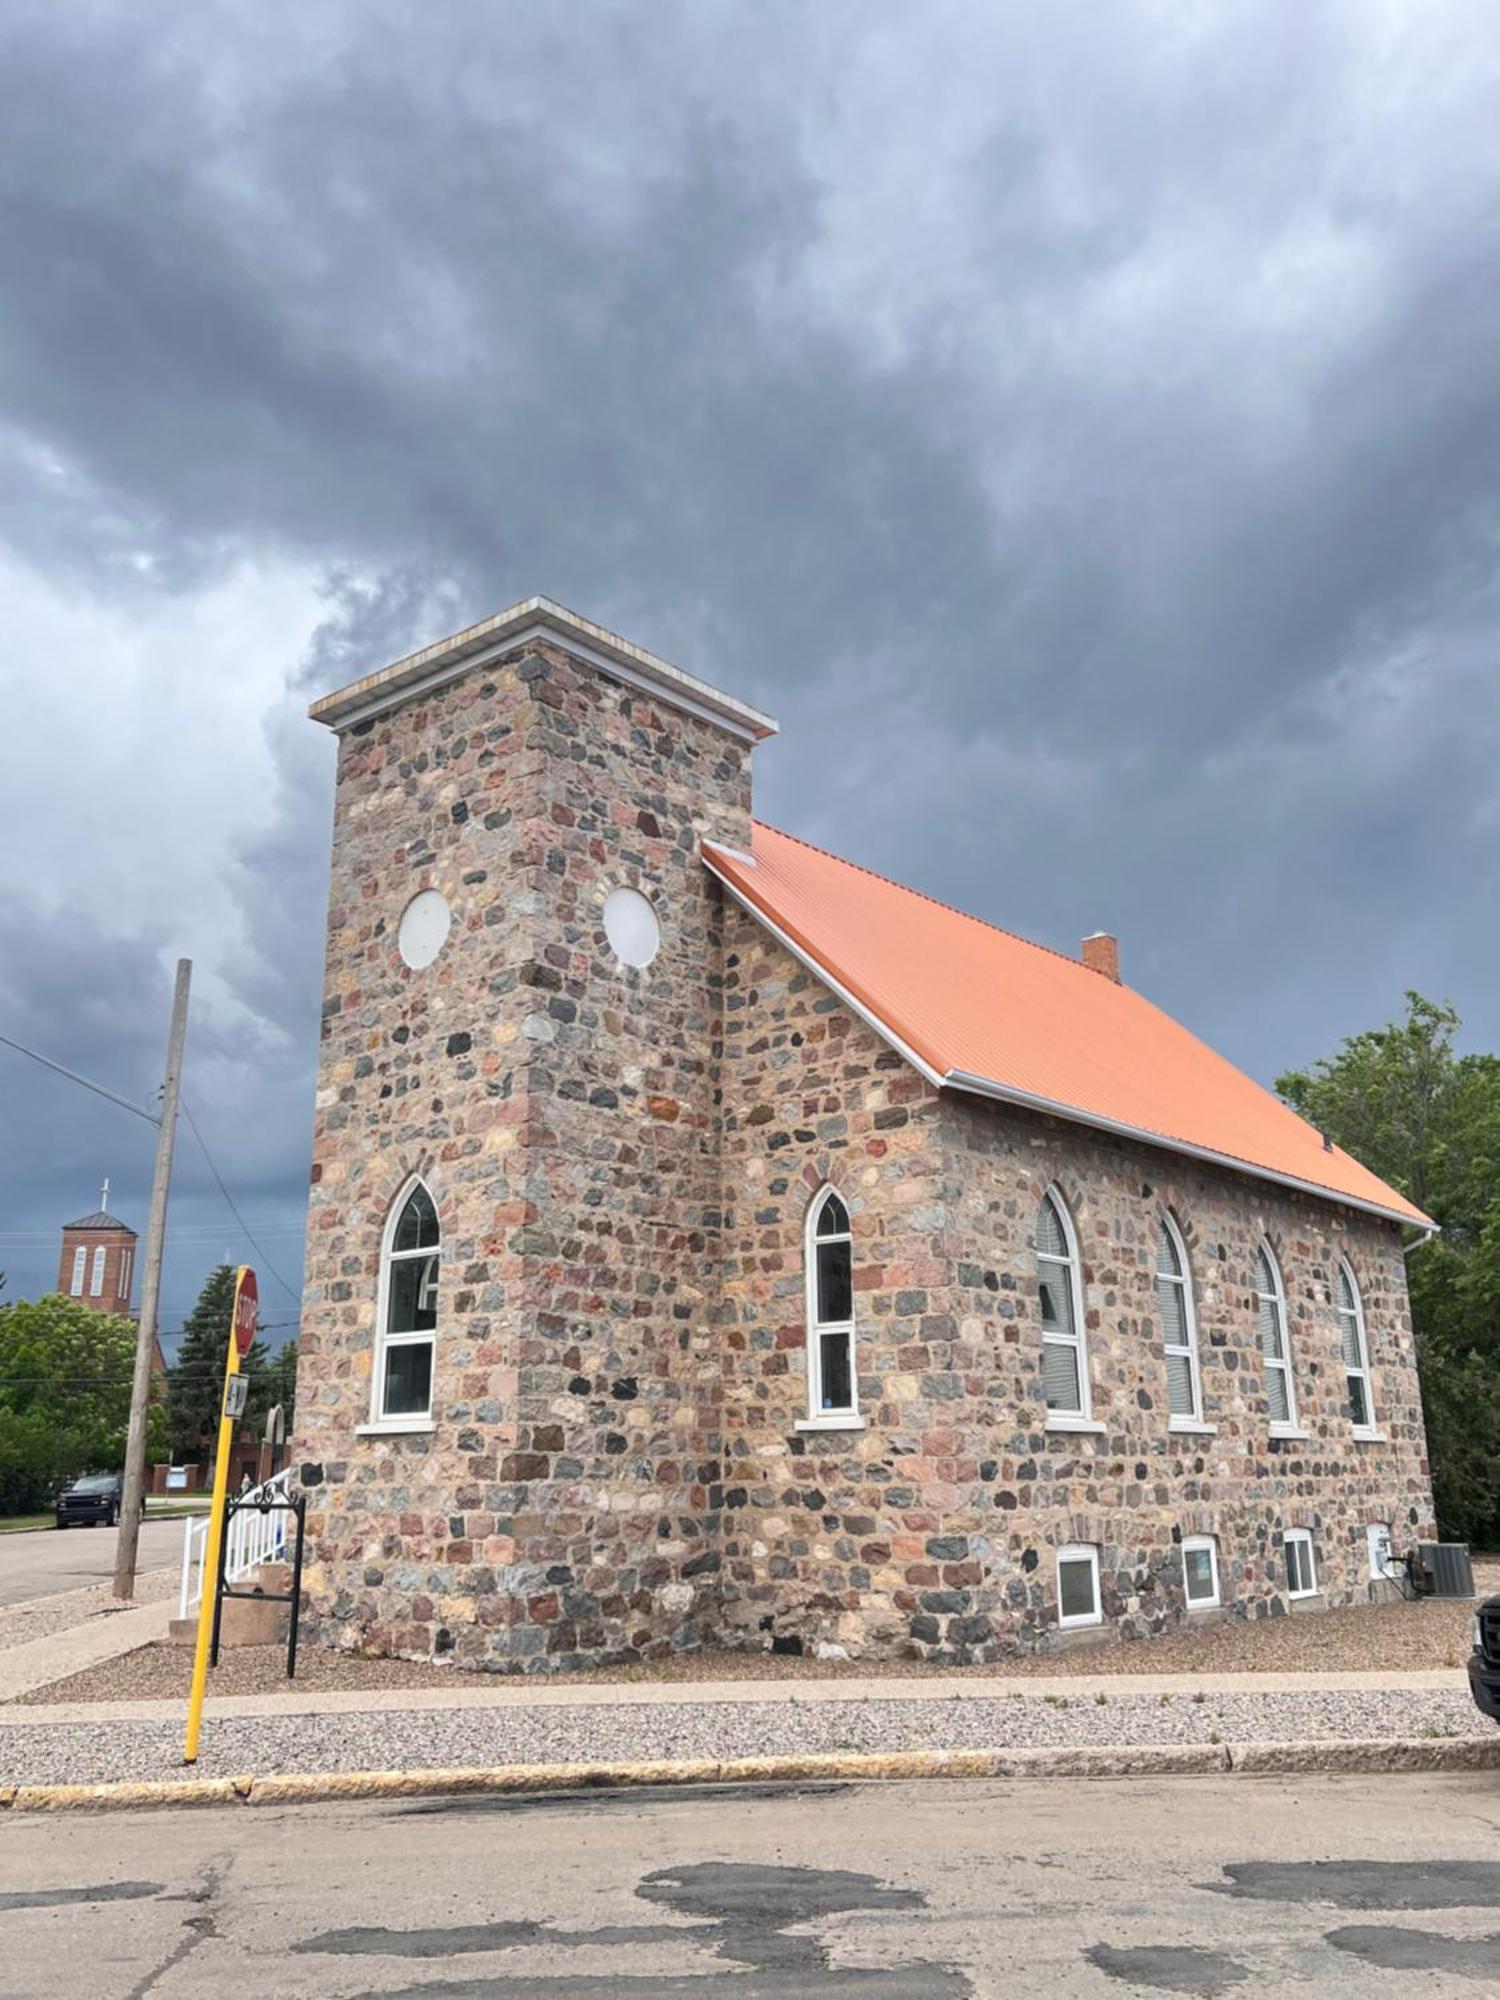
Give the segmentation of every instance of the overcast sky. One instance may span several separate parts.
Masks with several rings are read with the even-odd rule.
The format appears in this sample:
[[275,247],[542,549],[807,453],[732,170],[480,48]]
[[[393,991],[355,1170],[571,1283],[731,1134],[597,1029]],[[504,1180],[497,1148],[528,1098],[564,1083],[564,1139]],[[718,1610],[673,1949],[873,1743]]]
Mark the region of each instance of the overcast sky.
[[[1395,1013],[1409,984],[1461,1007],[1471,1045],[1500,1045],[1500,702],[1496,487],[1500,456],[1500,22],[1487,4],[834,4],[241,4],[15,0],[0,13],[0,715],[0,1028],[142,1102],[160,1076],[174,957],[196,961],[186,1094],[238,1204],[295,1292],[310,1129],[333,743],[303,716],[307,698],[522,596],[543,591],[781,717],[783,735],[757,753],[757,809],[777,824],[1065,950],[1096,927],[1120,932],[1125,976],[1264,1081]],[[0,1049],[0,1258],[15,1296],[54,1281],[57,1225],[98,1198],[144,1229],[151,1129]],[[259,1263],[266,1320],[287,1325],[296,1308],[231,1219],[184,1131],[164,1301],[170,1329],[222,1254]]]

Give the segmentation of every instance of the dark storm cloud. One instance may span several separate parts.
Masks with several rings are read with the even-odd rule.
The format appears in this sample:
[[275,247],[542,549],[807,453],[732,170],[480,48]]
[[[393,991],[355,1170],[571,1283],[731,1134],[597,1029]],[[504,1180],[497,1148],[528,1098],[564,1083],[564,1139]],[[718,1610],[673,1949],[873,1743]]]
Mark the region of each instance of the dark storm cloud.
[[[1410,982],[1460,1001],[1478,1038],[1496,1037],[1495,467],[1500,461],[1500,304],[1493,239],[1500,143],[1485,85],[1500,35],[1482,8],[1376,19],[1362,7],[972,9],[353,6],[135,8],[101,5],[13,9],[0,27],[0,531],[22,578],[134,630],[170,603],[211,603],[254,626],[228,674],[266,673],[251,746],[267,778],[212,837],[220,905],[200,886],[175,917],[68,904],[77,849],[27,864],[1,987],[10,1010],[107,1080],[150,1074],[165,1012],[163,962],[189,946],[206,955],[198,1092],[260,1215],[296,1220],[305,1165],[328,828],[329,744],[300,714],[306,696],[532,590],[547,591],[782,715],[786,735],[759,757],[765,815],[1064,949],[1099,924],[1124,933],[1126,973],[1262,1077],[1388,1012]],[[102,1144],[84,1105],[52,1119],[34,1081],[7,1101],[0,1230],[45,1228]],[[113,838],[157,868],[150,818],[110,770]],[[216,748],[173,685],[158,724],[189,762]],[[75,673],[109,695],[109,648],[81,640]],[[84,1004],[85,968],[108,978],[106,1018]],[[173,643],[213,660],[212,617]]]

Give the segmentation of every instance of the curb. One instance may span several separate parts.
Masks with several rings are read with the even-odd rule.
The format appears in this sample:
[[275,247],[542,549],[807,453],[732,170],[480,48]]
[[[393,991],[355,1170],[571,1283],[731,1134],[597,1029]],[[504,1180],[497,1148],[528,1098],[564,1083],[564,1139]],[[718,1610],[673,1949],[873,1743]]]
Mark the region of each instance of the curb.
[[744,1758],[286,1774],[132,1783],[0,1786],[0,1812],[104,1811],[176,1806],[279,1805],[372,1799],[580,1792],[604,1789],[802,1782],[1009,1778],[1103,1778],[1208,1775],[1272,1776],[1431,1773],[1500,1769],[1499,1735],[1485,1738],[1332,1740],[1231,1745],[1197,1744],[1028,1748],[984,1751],[838,1752]]

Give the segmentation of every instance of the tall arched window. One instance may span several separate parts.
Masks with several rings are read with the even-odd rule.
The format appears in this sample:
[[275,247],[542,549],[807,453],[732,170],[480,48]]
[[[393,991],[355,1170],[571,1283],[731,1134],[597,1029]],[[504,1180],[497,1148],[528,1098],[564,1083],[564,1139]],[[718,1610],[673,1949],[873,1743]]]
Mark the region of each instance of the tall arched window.
[[1374,1420],[1367,1339],[1361,1297],[1351,1269],[1346,1260],[1341,1259],[1338,1267],[1337,1300],[1346,1383],[1348,1412],[1356,1432],[1373,1429]]
[[1048,1412],[1087,1418],[1089,1414],[1089,1390],[1081,1308],[1082,1287],[1075,1240],[1067,1210],[1054,1190],[1043,1196],[1038,1216],[1036,1246],[1039,1309],[1043,1333],[1043,1387]]
[[426,1187],[418,1180],[405,1189],[393,1207],[383,1246],[379,1306],[380,1320],[374,1371],[372,1421],[397,1426],[403,1422],[425,1422],[431,1415],[441,1236],[436,1208]]
[[1294,1429],[1296,1424],[1296,1408],[1284,1292],[1278,1266],[1268,1244],[1263,1244],[1257,1252],[1256,1273],[1259,1337],[1265,1372],[1271,1427],[1273,1431]]
[[1164,1213],[1159,1219],[1156,1273],[1156,1286],[1167,1370],[1169,1418],[1192,1424],[1201,1423],[1201,1392],[1191,1277],[1185,1246],[1174,1220]]
[[852,1282],[852,1233],[849,1212],[837,1192],[830,1188],[815,1199],[808,1212],[805,1266],[807,1278],[807,1366],[811,1420],[857,1415],[857,1383]]

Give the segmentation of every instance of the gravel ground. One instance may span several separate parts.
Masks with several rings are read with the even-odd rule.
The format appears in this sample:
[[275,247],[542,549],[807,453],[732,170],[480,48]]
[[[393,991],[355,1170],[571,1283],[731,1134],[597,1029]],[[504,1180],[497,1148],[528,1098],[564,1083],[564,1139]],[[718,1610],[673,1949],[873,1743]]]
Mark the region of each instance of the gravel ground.
[[[538,1764],[619,1759],[706,1758],[827,1751],[1222,1742],[1475,1735],[1484,1728],[1466,1692],[1361,1694],[1125,1695],[1076,1703],[1010,1693],[990,1699],[718,1705],[667,1703],[654,1708],[522,1709],[243,1719],[207,1717],[195,1775]],[[181,1777],[182,1726],[174,1723],[10,1724],[0,1730],[0,1783],[95,1782]]]
[[7,1606],[0,1613],[0,1651],[76,1627],[100,1615],[114,1615],[121,1610],[146,1605],[177,1594],[180,1570],[175,1562],[165,1567],[138,1573],[132,1605],[122,1607],[114,1597],[112,1582],[108,1581]]
[[[1231,1623],[1176,1631],[1154,1641],[1100,1644],[960,1671],[921,1664],[822,1661],[756,1653],[703,1652],[666,1661],[572,1674],[569,1682],[598,1684],[732,1680],[918,1677],[958,1671],[976,1678],[1151,1675],[1173,1673],[1396,1671],[1463,1666],[1469,1653],[1472,1604],[1426,1602],[1313,1613],[1251,1624]],[[155,1699],[185,1696],[191,1665],[188,1648],[151,1645],[17,1699],[31,1705],[65,1701]],[[299,1658],[297,1687],[323,1690],[446,1687],[468,1683],[470,1676],[450,1666],[334,1655],[308,1646]],[[277,1647],[226,1648],[212,1685],[221,1694],[272,1694],[285,1688],[285,1653]],[[1479,1594],[1500,1593],[1500,1563],[1475,1568]]]

